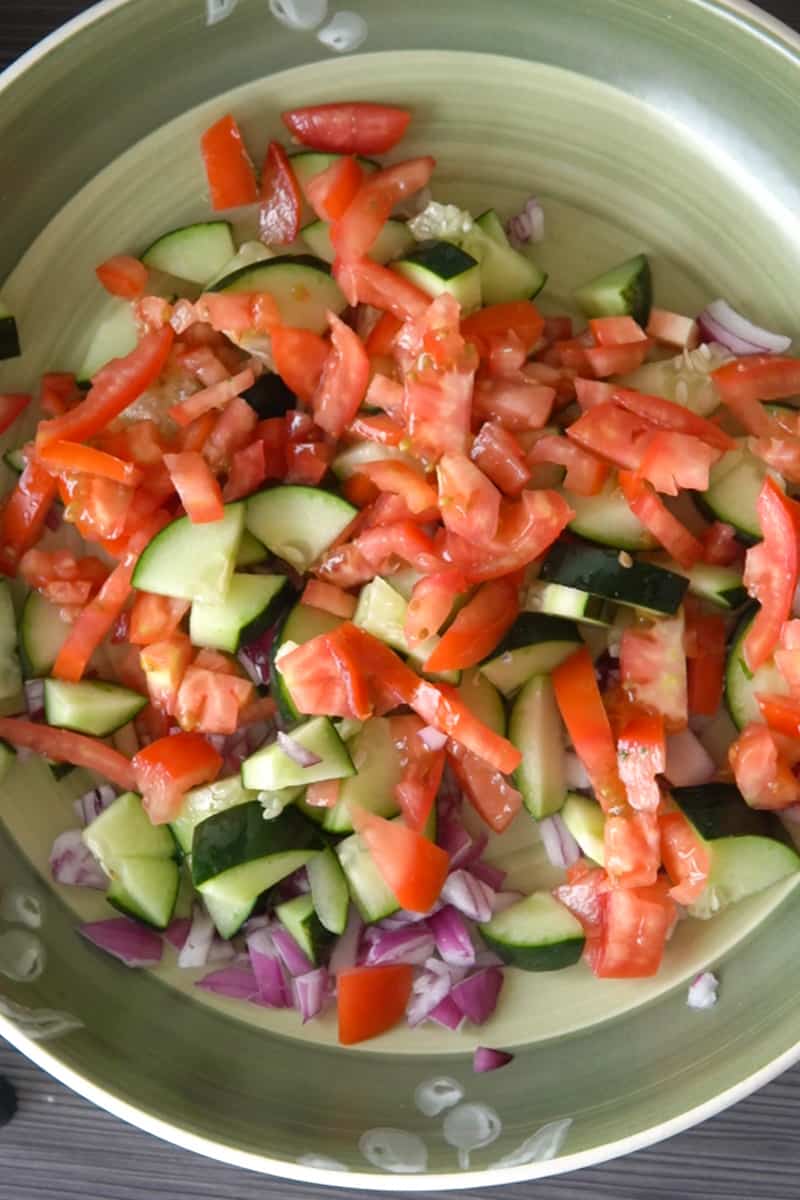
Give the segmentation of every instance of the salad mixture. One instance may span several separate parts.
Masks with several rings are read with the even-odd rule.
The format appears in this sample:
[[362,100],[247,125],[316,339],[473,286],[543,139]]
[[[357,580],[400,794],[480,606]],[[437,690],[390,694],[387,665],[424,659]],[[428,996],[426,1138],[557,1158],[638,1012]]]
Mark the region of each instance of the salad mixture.
[[[212,209],[257,213],[258,238],[235,245],[232,224],[221,217],[167,232],[136,258],[123,254],[97,266],[98,280],[119,304],[97,330],[81,372],[41,378],[35,435],[4,454],[14,481],[0,513],[0,677],[2,770],[34,751],[59,775],[77,765],[96,773],[98,786],[76,803],[81,828],[62,833],[50,861],[59,884],[101,888],[120,916],[82,926],[85,936],[129,965],[154,965],[171,942],[183,967],[206,968],[198,986],[259,1005],[297,1008],[304,1022],[336,1006],[340,1042],[357,1043],[402,1022],[482,1026],[499,1002],[505,967],[542,972],[584,963],[601,980],[655,975],[678,920],[703,919],[799,870],[789,830],[800,814],[800,622],[797,618],[800,469],[800,359],[786,356],[790,339],[759,328],[719,299],[697,317],[654,308],[650,262],[643,253],[586,282],[574,298],[589,323],[541,312],[534,299],[547,283],[530,250],[544,234],[544,211],[534,198],[505,225],[492,208],[477,216],[429,199],[433,157],[378,163],[404,136],[408,111],[354,102],[284,112],[293,149],[271,141],[257,176],[233,116],[222,117],[201,139]],[[510,891],[485,849],[533,821],[561,885]],[[0,306],[0,357],[20,353],[16,318]],[[1,395],[0,432],[13,430],[31,395]],[[501,1067],[510,1055],[482,1048],[477,1069]]]

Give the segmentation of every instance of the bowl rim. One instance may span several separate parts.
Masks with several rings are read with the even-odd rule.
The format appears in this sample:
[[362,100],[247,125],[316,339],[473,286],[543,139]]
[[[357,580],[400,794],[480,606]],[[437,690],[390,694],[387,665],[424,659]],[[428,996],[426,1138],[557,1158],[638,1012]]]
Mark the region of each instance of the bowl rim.
[[[714,1116],[768,1084],[800,1061],[800,1042],[716,1096],[673,1117],[613,1142],[539,1163],[487,1169],[402,1175],[322,1168],[236,1148],[189,1131],[155,1116],[116,1096],[67,1065],[35,1039],[25,1034],[14,1021],[0,1013],[0,1036],[42,1070],[91,1103],[131,1125],[166,1142],[218,1162],[295,1182],[386,1192],[419,1192],[496,1186],[536,1180],[602,1164],[666,1140]],[[800,34],[747,0],[683,0],[687,5],[735,18],[751,33],[800,66]],[[30,69],[75,34],[136,0],[100,0],[50,33],[0,72],[0,103],[6,90]]]

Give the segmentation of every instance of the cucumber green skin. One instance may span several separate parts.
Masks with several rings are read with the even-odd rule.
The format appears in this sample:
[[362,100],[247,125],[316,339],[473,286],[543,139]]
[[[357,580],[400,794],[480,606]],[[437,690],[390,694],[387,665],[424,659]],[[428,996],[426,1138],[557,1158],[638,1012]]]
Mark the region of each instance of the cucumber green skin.
[[165,873],[170,877],[170,889],[159,894],[159,913],[157,917],[152,911],[149,915],[130,892],[120,882],[113,880],[105,895],[107,903],[121,913],[147,926],[160,930],[166,929],[173,916],[180,888],[180,870],[176,862],[163,862]]
[[60,763],[49,760],[46,761],[53,777],[57,782],[70,775],[76,768],[74,764],[66,763]]
[[257,800],[257,793],[243,787],[239,774],[218,781],[216,794],[211,794],[210,790],[213,785],[204,785],[190,790],[184,797],[181,811],[170,825],[170,829],[182,853],[191,855],[194,832],[196,826],[216,813],[243,803],[253,802]]
[[290,851],[322,849],[325,844],[317,828],[292,807],[286,808],[280,816],[270,821],[265,821],[260,803],[255,801],[230,808],[214,815],[197,825],[194,831],[192,846],[192,882],[196,886],[246,862]]
[[25,599],[20,620],[19,639],[23,670],[26,677],[36,678],[49,675],[60,649],[70,630],[71,626],[60,618],[58,609],[36,591],[31,591]]
[[[701,516],[712,522],[722,519],[715,510],[707,502],[704,497],[704,493],[690,492],[691,499]],[[750,533],[726,518],[726,523],[732,525],[735,531],[736,540],[743,546],[748,547],[755,545],[761,539]]]
[[241,267],[223,279],[212,285],[210,291],[220,292],[229,290],[253,273],[283,265],[305,266],[325,274],[331,275],[330,265],[310,254],[289,255],[285,254]]
[[510,630],[481,667],[482,673],[507,697],[534,674],[546,673],[564,660],[581,641],[577,628],[571,621],[541,613],[523,612],[516,619]]
[[[235,253],[236,249],[233,241],[231,224],[223,219],[209,222],[200,222],[178,228],[165,233],[148,246],[140,257],[144,265],[173,275],[177,278],[198,284],[206,284]],[[194,270],[187,274],[179,270],[171,270],[181,253],[181,246],[190,241],[197,242],[198,238],[205,241],[207,251],[209,234],[222,241],[222,247],[214,247],[217,251],[217,261],[209,266],[205,274],[200,274]],[[208,254],[197,257],[206,258]]]
[[575,297],[583,312],[589,317],[631,315],[643,329],[647,325],[652,305],[652,276],[649,262],[645,255],[640,254],[596,277],[575,292]]
[[21,356],[21,349],[16,322],[14,316],[4,311],[0,316],[0,360],[5,360]]
[[580,545],[558,542],[550,551],[542,564],[540,580],[554,582],[646,610],[671,615],[677,612],[688,588],[688,579],[650,563],[636,561],[629,567],[620,566],[617,551],[589,544]]
[[486,930],[483,925],[480,930],[483,941],[507,964],[528,971],[536,972],[560,970],[573,965],[580,960],[585,944],[585,937],[580,937],[540,946],[513,946],[495,939]]
[[[45,718],[49,725],[99,737],[106,737],[115,732],[134,718],[148,702],[148,698],[137,694],[130,689],[106,682],[87,680],[72,685],[66,681],[47,679],[45,683]],[[73,713],[73,719],[58,719],[58,696],[64,694],[68,697],[73,688],[84,692],[95,691],[100,698],[104,692],[109,699],[127,700],[127,706],[123,709],[117,709],[116,716],[110,716],[106,709],[106,719],[101,721],[95,719],[90,722],[80,718],[79,714]]]
[[711,859],[708,881],[704,892],[688,909],[690,916],[707,919],[731,904],[762,891],[768,887],[800,872],[800,858],[792,846],[760,837],[743,836],[717,839],[709,844]]
[[432,240],[418,244],[416,249],[402,258],[400,262],[421,266],[444,281],[455,278],[478,265],[477,260],[452,242]]
[[759,836],[790,844],[789,835],[776,813],[766,810],[750,809],[735,784],[720,782],[713,782],[702,786],[670,789],[672,797],[701,836],[708,841],[735,836]]
[[350,896],[347,880],[338,859],[332,847],[328,847],[308,863],[307,871],[311,890],[312,901],[322,926],[336,936],[343,934],[347,924]]
[[573,642],[578,644],[582,641],[576,625],[569,620],[541,613],[521,612],[509,630],[492,654],[492,660],[506,653],[541,643],[554,642]]
[[[236,654],[240,648],[255,640],[276,622],[279,616],[290,606],[295,594],[286,577],[281,577],[282,581],[259,613],[250,620],[243,623],[236,631],[232,626],[230,640],[224,645],[220,644],[213,647]],[[203,641],[195,641],[190,618],[190,634],[195,645],[203,645]],[[261,576],[261,578],[273,578],[270,576]]]
[[275,906],[275,915],[287,931],[291,935],[315,966],[324,958],[334,937],[322,924],[314,910],[311,896],[305,895]]

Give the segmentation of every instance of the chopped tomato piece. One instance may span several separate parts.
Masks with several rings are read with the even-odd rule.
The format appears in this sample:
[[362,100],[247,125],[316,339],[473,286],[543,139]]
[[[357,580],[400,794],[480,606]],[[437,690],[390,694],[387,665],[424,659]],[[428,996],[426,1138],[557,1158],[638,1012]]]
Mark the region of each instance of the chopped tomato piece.
[[465,572],[472,582],[502,577],[527,566],[544,553],[566,527],[574,513],[562,496],[552,490],[524,490],[518,500],[502,500],[500,508],[500,517],[495,538],[481,544],[469,541],[449,530],[446,535],[445,558]]
[[395,206],[428,185],[436,160],[427,155],[395,164],[375,173],[367,178],[342,216],[331,228],[331,240],[337,257],[346,263],[357,261],[367,255]]
[[98,476],[129,486],[135,486],[141,481],[142,472],[135,464],[124,460],[106,452],[75,442],[59,440],[49,442],[38,451],[37,456],[47,469],[55,473],[68,471],[83,472]]
[[445,527],[456,534],[471,541],[483,544],[492,539],[497,532],[500,514],[501,494],[481,470],[464,455],[446,453],[439,461],[437,468],[439,503]]
[[[367,416],[356,416],[350,426],[349,432],[355,436],[377,444],[396,447],[406,438],[405,429],[388,415],[379,414]],[[369,388],[366,399],[369,400]]]
[[754,672],[769,658],[778,643],[782,626],[789,616],[798,579],[797,506],[783,492],[771,476],[767,476],[759,494],[757,507],[763,540],[746,552],[743,582],[749,593],[761,605],[745,639],[744,654],[749,669]]
[[275,327],[281,323],[280,310],[272,294],[268,292],[238,293],[212,293],[202,294],[193,307],[198,319],[211,325],[213,329],[228,334],[245,334],[253,331],[271,334]]
[[354,418],[366,394],[370,371],[369,361],[361,341],[353,330],[332,313],[328,313],[331,330],[331,347],[325,362],[318,386],[312,400],[315,421],[325,431],[335,437],[339,437]]
[[721,457],[722,451],[690,435],[664,431],[653,433],[647,441],[638,469],[638,474],[649,482],[657,491],[674,496],[678,495],[682,488],[703,492],[708,489],[710,467]]
[[[635,370],[643,364],[650,346],[648,337],[628,344],[616,344],[602,345],[586,348],[583,353],[593,373],[599,378],[606,378],[613,375],[627,373]],[[576,361],[575,366],[580,370],[581,364]]]
[[437,506],[438,499],[436,489],[429,483],[421,469],[399,460],[387,459],[363,464],[362,473],[382,491],[394,493],[402,497],[411,513],[418,514]]
[[404,401],[408,432],[416,452],[430,461],[445,453],[465,455],[468,449],[473,388],[473,371],[470,365],[462,369],[457,368],[439,371],[430,370],[407,376],[404,387]]
[[65,412],[81,399],[81,392],[78,386],[74,375],[70,373],[51,372],[42,375],[39,397],[40,410],[49,416],[58,416]]
[[618,739],[617,750],[620,777],[624,784],[629,804],[634,810],[654,812],[659,806],[660,794],[656,776],[664,772],[666,764],[666,751],[663,716],[659,713],[643,713],[632,716],[625,725]]
[[266,419],[257,425],[257,434],[264,447],[266,479],[282,479],[286,472],[286,454],[288,442],[287,430],[285,420],[281,417]]
[[19,562],[26,550],[38,541],[57,491],[56,481],[50,473],[34,459],[27,462],[13,490],[4,503],[0,515],[0,571],[9,576],[15,575]]
[[620,668],[622,685],[639,706],[659,713],[663,716],[669,730],[674,731],[685,728],[687,721],[687,688],[683,613],[679,611],[678,616],[649,623],[630,626],[624,630],[620,647]]
[[170,637],[175,633],[190,607],[190,602],[140,590],[137,595],[130,613],[128,629],[128,639],[132,644],[145,646]]
[[172,346],[174,334],[170,326],[146,334],[132,352],[124,358],[112,360],[98,372],[86,397],[67,412],[48,421],[40,422],[36,438],[37,449],[54,440],[84,441],[98,434],[158,379],[165,365]]
[[268,147],[261,174],[260,186],[259,231],[262,242],[271,245],[288,245],[295,241],[299,233],[302,196],[295,174],[285,150],[278,142],[272,141]]
[[135,300],[145,294],[148,281],[148,270],[137,258],[125,255],[119,255],[106,260],[96,268],[96,275],[105,290],[112,295],[128,300]]
[[461,324],[461,330],[465,339],[474,341],[481,358],[486,357],[489,352],[491,338],[513,332],[520,341],[526,354],[531,352],[545,330],[545,320],[533,302],[524,300],[496,304],[485,307],[463,320]]
[[582,647],[551,673],[557,704],[577,754],[586,769],[598,800],[606,812],[626,803],[626,795],[619,776],[616,750],[609,720],[603,704],[589,651]]
[[203,389],[174,405],[169,410],[170,417],[178,424],[184,428],[208,411],[214,409],[223,409],[253,385],[256,377],[251,367],[246,367],[243,371],[232,377]]
[[0,434],[4,433],[14,422],[21,413],[29,404],[31,400],[30,394],[12,393],[0,393]]
[[594,453],[623,468],[634,470],[638,467],[649,437],[656,431],[648,419],[628,412],[615,403],[602,402],[591,407],[566,429],[567,436]]
[[473,409],[474,416],[478,421],[496,420],[504,427],[513,432],[518,432],[542,428],[550,418],[556,391],[551,387],[527,380],[499,379],[480,379],[475,386]]
[[609,469],[607,464],[590,452],[568,438],[558,435],[548,435],[536,439],[528,452],[527,461],[531,464],[549,463],[566,467],[564,483],[566,489],[580,495],[595,495],[601,491],[608,477]]
[[678,904],[687,905],[694,903],[701,895],[707,884],[711,862],[709,849],[683,813],[678,811],[668,811],[659,817],[661,857],[665,869],[673,885],[669,894]]
[[510,825],[522,807],[522,797],[505,776],[479,756],[465,749],[450,738],[447,749],[448,759],[458,782],[468,801],[483,820],[494,832],[501,833]]
[[388,311],[382,314],[366,339],[365,348],[369,358],[380,356],[390,356],[393,351],[394,340],[402,325],[402,320],[392,312]]
[[513,434],[497,421],[491,421],[483,424],[470,452],[470,457],[485,475],[507,496],[517,496],[531,479],[531,472],[526,462],[521,446]]
[[372,527],[358,536],[355,543],[361,555],[371,569],[371,575],[393,573],[401,562],[425,573],[438,569],[443,565],[436,554],[432,538],[413,520],[401,520]]
[[574,383],[576,398],[581,408],[585,411],[598,405],[612,402],[614,389],[612,384],[596,380],[576,378]]
[[688,709],[690,714],[712,716],[716,714],[722,701],[723,683],[725,664],[725,624],[722,615],[701,612],[686,606],[686,633],[684,639],[687,662]]
[[351,305],[363,303],[391,313],[402,321],[419,317],[430,307],[430,298],[421,290],[397,273],[367,258],[344,262],[338,258],[334,263],[334,275]]
[[476,717],[464,703],[457,690],[447,685],[435,685],[425,681],[419,681],[408,703],[424,720],[485,761],[493,769],[505,775],[513,773],[521,760],[521,754],[508,740],[497,734]]
[[234,452],[232,456],[230,473],[223,490],[223,500],[228,503],[250,495],[259,489],[267,477],[267,468],[264,441],[259,439],[248,446]]
[[597,347],[612,347],[633,345],[637,342],[647,341],[647,335],[631,316],[613,316],[589,319],[588,324]]
[[784,623],[781,629],[779,648],[775,650],[774,655],[775,664],[789,687],[789,691],[793,696],[800,697],[800,620],[794,619]]
[[327,472],[334,454],[334,446],[317,442],[305,443],[291,443],[287,445],[286,453],[287,457],[286,482],[300,484],[315,485],[321,482]]
[[184,508],[192,523],[201,524],[214,522],[223,519],[224,509],[220,486],[202,455],[196,452],[183,452],[178,454],[164,456],[164,461]]
[[448,854],[415,830],[397,822],[384,819],[351,803],[350,810],[354,828],[365,844],[378,871],[403,908],[420,913],[427,913],[437,901],[449,870]]
[[175,716],[179,688],[191,661],[193,650],[190,640],[186,635],[174,633],[165,635],[164,639],[147,644],[141,651],[139,658],[141,668],[144,674],[148,693],[153,704],[169,716]]
[[588,958],[593,971],[599,978],[643,978],[655,975],[660,967],[667,938],[675,923],[677,912],[674,902],[668,893],[668,880],[660,879],[649,887],[618,888],[609,890],[603,898],[603,928],[601,936],[596,942],[588,944]]
[[412,116],[406,109],[367,102],[350,102],[336,102],[299,108],[281,113],[281,118],[291,134],[301,143],[314,149],[336,153],[369,155],[386,153],[401,140]]
[[561,903],[565,905],[581,923],[587,938],[587,957],[590,956],[592,946],[597,944],[602,935],[603,926],[605,895],[611,889],[606,873],[602,868],[589,866],[586,860],[582,859],[567,870],[567,882],[555,888],[552,894]]
[[215,661],[206,668],[199,654],[193,665],[187,668],[181,680],[175,704],[175,716],[182,729],[189,731],[199,730],[205,733],[220,734],[234,734],[239,724],[240,711],[254,698],[254,684],[226,670],[220,672]]
[[310,403],[318,387],[330,348],[329,343],[319,335],[310,330],[278,325],[272,332],[271,345],[276,371],[290,390],[305,403]]
[[245,147],[239,127],[234,118],[229,113],[211,126],[202,136],[201,145],[213,210],[220,211],[254,203],[258,200],[258,195],[253,164]]
[[622,813],[608,813],[604,827],[604,864],[610,880],[615,887],[631,888],[651,885],[656,881],[660,864],[660,839],[657,813],[651,810],[629,810]]
[[328,222],[334,222],[341,218],[363,183],[364,173],[356,158],[348,155],[335,160],[330,166],[310,180],[306,186],[306,195],[317,216]]
[[307,582],[301,598],[301,603],[329,612],[348,620],[352,618],[357,606],[357,599],[339,587],[320,581],[312,579]]
[[[767,354],[754,354],[729,362],[713,371],[711,375],[723,402],[749,427],[746,417],[757,402],[779,400],[795,396],[800,390],[800,359]],[[759,429],[751,429],[757,434]]]
[[135,790],[137,781],[132,764],[126,757],[99,739],[15,717],[0,717],[0,737],[15,747],[31,750],[50,760],[69,763],[96,772],[124,791]]
[[424,576],[415,584],[407,607],[404,631],[406,640],[412,649],[438,632],[451,613],[456,596],[468,590],[469,585],[464,574],[456,569],[449,569]]
[[800,802],[800,784],[777,738],[787,730],[793,731],[789,736],[797,738],[800,725],[800,712],[795,701],[781,697],[759,697],[759,704],[763,715],[777,730],[760,723],[750,723],[729,748],[729,761],[738,787],[747,804],[756,809],[782,810]]
[[613,392],[613,401],[628,411],[662,428],[696,437],[724,451],[735,448],[736,442],[715,423],[694,413],[690,409],[662,397],[652,396],[635,390],[614,385]]
[[235,396],[226,406],[218,417],[212,430],[203,447],[203,457],[214,472],[224,469],[229,469],[234,455],[248,444],[254,436],[258,425],[257,415],[248,403],[241,396]]
[[343,1045],[352,1045],[375,1037],[389,1030],[403,1019],[411,994],[413,979],[413,967],[409,964],[396,963],[365,967],[356,967],[341,971],[337,978],[338,1041]]
[[395,788],[395,794],[406,824],[412,829],[420,831],[425,827],[441,782],[445,761],[445,747],[431,751],[419,735],[424,726],[420,718],[414,715],[390,717],[392,738],[401,758],[402,776]]
[[631,510],[644,526],[681,566],[688,569],[701,559],[703,554],[702,544],[666,507],[648,483],[635,474],[621,469],[619,473],[619,481],[626,500]]
[[203,736],[192,733],[181,733],[156,740],[137,753],[132,761],[138,791],[142,794],[144,806],[152,823],[158,825],[172,820],[179,813],[184,793],[193,787],[213,781],[219,773],[223,760]]
[[652,308],[650,312],[648,323],[646,330],[647,335],[655,341],[681,349],[693,349],[699,344],[699,330],[696,320],[670,311]]
[[714,521],[705,531],[701,539],[703,546],[703,561],[710,564],[719,565],[729,565],[737,560],[741,551],[734,527],[726,523]]
[[507,577],[482,584],[473,597],[457,615],[437,646],[425,662],[425,672],[432,673],[465,669],[480,662],[492,652],[513,623],[519,611],[519,585],[513,577]]

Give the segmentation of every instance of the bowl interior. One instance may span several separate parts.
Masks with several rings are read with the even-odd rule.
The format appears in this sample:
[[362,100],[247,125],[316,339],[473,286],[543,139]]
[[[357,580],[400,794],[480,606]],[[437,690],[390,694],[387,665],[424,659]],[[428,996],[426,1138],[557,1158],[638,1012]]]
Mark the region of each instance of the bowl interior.
[[[43,763],[31,761],[14,769],[0,795],[0,876],[44,896],[47,969],[28,987],[0,982],[0,1001],[66,1011],[85,1026],[55,1044],[47,1066],[117,1105],[131,1104],[155,1130],[252,1165],[314,1177],[337,1164],[366,1186],[463,1186],[471,1177],[482,1183],[569,1166],[632,1145],[659,1124],[666,1129],[787,1051],[797,1037],[789,1002],[800,968],[782,963],[781,937],[799,903],[790,886],[764,893],[707,923],[683,922],[672,940],[662,972],[652,981],[598,983],[582,965],[546,976],[509,972],[502,1003],[490,1027],[454,1037],[427,1025],[345,1053],[337,1048],[333,1019],[301,1027],[295,1014],[236,1005],[193,989],[198,972],[177,971],[173,957],[154,975],[128,972],[81,942],[73,925],[108,913],[100,896],[50,885],[47,858],[54,836],[75,824],[70,801],[90,784],[79,772],[57,786]],[[295,104],[339,98],[387,99],[413,107],[416,117],[403,152],[436,154],[435,197],[481,211],[491,205],[508,217],[533,190],[544,202],[547,236],[536,257],[550,276],[544,297],[549,311],[569,310],[572,290],[599,270],[643,249],[652,257],[658,306],[693,312],[720,294],[768,325],[795,331],[792,289],[800,264],[800,227],[786,207],[790,199],[755,168],[764,143],[748,142],[741,128],[716,137],[717,107],[704,122],[686,122],[686,96],[670,72],[659,71],[646,91],[577,72],[570,53],[552,54],[561,65],[538,61],[535,42],[524,38],[501,55],[462,49],[386,49],[277,70],[274,47],[260,76],[241,86],[209,89],[205,103],[139,126],[122,154],[95,162],[93,177],[74,193],[74,184],[10,275],[2,292],[21,323],[25,357],[0,366],[0,390],[24,389],[43,369],[77,369],[96,323],[113,307],[94,280],[93,265],[115,252],[138,252],[164,230],[205,217],[208,211],[198,140],[203,129],[225,111],[234,111],[256,156],[282,130],[278,112]],[[522,815],[489,855],[509,872],[508,886],[528,891],[553,879],[532,824]],[[595,37],[614,37],[622,15],[640,23],[639,59],[655,53],[644,3],[604,3],[605,20],[587,17],[582,43],[588,57]],[[689,1014],[684,1005],[686,980],[705,964],[723,960],[723,1002],[710,1014]],[[701,4],[680,3],[678,14],[704,17],[731,59],[756,40]],[[520,1050],[513,1066],[495,1077],[471,1077],[470,1052],[484,1041]],[[419,1086],[443,1075],[456,1080],[463,1102],[431,1119],[420,1107]],[[748,969],[772,981],[770,1021],[746,999]],[[134,5],[124,5],[74,41],[103,35],[103,23],[131,21]],[[233,18],[218,31],[242,50],[246,29]],[[388,37],[382,3],[368,17],[377,42]],[[526,6],[505,4],[502,10],[527,34]],[[29,1019],[4,1027],[23,1043],[32,1030]],[[549,1137],[531,1138],[543,1124],[568,1121]],[[261,13],[265,33],[287,34]],[[559,13],[549,11],[547,30],[559,29]],[[154,6],[143,3],[143,35]]]

